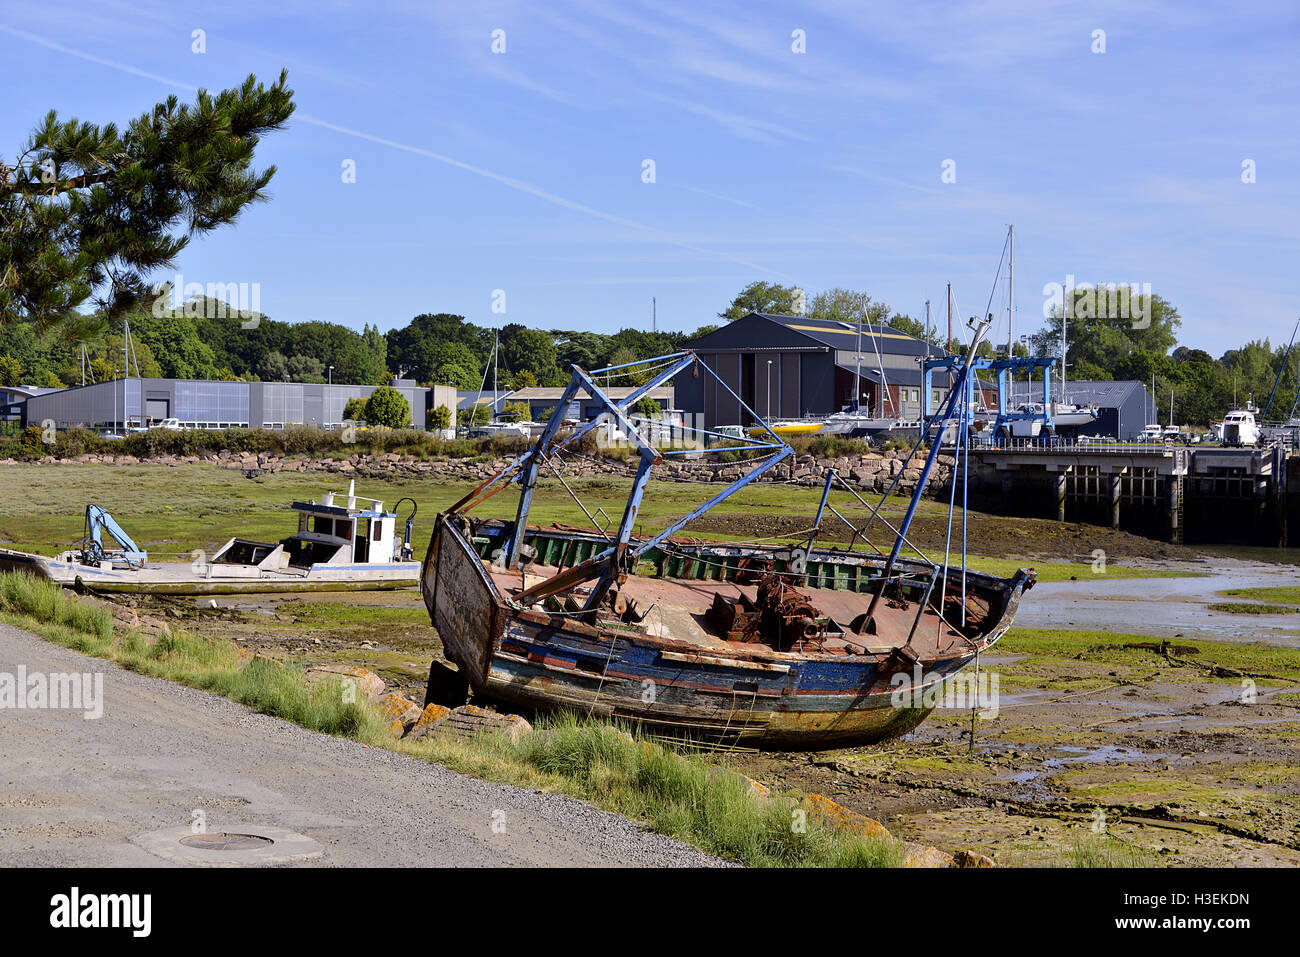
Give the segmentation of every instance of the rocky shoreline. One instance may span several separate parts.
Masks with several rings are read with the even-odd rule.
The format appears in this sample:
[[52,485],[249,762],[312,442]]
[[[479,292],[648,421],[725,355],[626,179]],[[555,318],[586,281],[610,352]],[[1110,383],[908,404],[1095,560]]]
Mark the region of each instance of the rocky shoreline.
[[[0,460],[0,467],[27,464],[51,465],[153,465],[168,467],[204,463],[242,472],[252,478],[263,473],[294,472],[298,473],[321,472],[351,474],[363,478],[405,476],[465,480],[484,479],[509,464],[509,457],[425,459],[400,453],[355,453],[346,457],[222,451],[191,455],[165,454],[149,458],[124,455],[88,453],[69,458],[48,456],[26,463],[10,458]],[[910,495],[920,479],[922,462],[919,455],[905,465],[906,453],[898,449],[832,458],[818,458],[804,453],[761,476],[757,481],[816,486],[824,484],[828,469],[834,469],[846,482],[864,492],[885,492],[899,477],[897,491]],[[723,483],[735,482],[746,472],[743,463],[716,461],[717,455],[703,452],[698,460],[667,459],[658,467],[657,478],[668,481]],[[621,459],[595,456],[570,457],[566,463],[566,475],[581,478],[630,475],[633,467]],[[926,494],[946,493],[951,477],[953,457],[941,453],[927,485]]]

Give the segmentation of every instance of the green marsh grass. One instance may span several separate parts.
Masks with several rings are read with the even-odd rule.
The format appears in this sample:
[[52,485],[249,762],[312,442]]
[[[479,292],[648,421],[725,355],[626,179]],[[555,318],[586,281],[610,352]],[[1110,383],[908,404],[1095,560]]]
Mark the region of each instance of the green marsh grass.
[[749,866],[889,867],[901,865],[904,850],[898,840],[869,837],[838,829],[810,815],[804,818],[794,798],[775,794],[760,802],[752,795],[750,782],[738,773],[648,741],[630,740],[627,733],[602,722],[562,714],[542,721],[537,730],[514,741],[502,733],[466,739],[443,734],[419,741],[395,741],[376,711],[347,697],[341,680],[306,684],[301,670],[264,657],[242,658],[232,643],[173,630],[152,638],[138,629],[116,629],[105,606],[74,596],[56,585],[19,574],[0,574],[0,618],[79,652],[111,660],[129,670],[221,695],[261,712],[319,732],[388,748],[486,779],[563,793],[646,824],[656,832],[688,842],[707,852]]

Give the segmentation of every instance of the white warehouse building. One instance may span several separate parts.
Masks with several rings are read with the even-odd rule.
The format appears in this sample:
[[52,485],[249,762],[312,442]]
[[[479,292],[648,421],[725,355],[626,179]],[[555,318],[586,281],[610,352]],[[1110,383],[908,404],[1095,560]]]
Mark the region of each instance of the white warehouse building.
[[[32,395],[7,411],[16,413],[24,425],[38,425],[51,420],[58,429],[81,427],[96,429],[156,425],[169,418],[177,419],[181,427],[203,429],[246,428],[282,429],[290,425],[311,425],[332,429],[344,423],[344,408],[350,398],[368,398],[377,385],[128,378]],[[411,380],[393,380],[390,384],[405,397],[410,407],[413,427],[428,429],[430,414],[440,405],[454,411],[457,404],[456,390],[446,385],[422,387]]]

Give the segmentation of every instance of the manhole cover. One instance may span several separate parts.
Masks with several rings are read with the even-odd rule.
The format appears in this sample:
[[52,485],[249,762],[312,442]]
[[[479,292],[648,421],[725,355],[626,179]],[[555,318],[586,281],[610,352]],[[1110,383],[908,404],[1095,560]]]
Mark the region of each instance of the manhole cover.
[[214,851],[245,851],[268,847],[274,843],[272,839],[252,834],[234,833],[214,833],[194,835],[181,839],[180,843],[191,848]]
[[193,835],[188,824],[166,828],[133,837],[132,841],[152,854],[175,863],[208,867],[265,866],[320,858],[325,853],[322,845],[304,835],[284,828],[249,822],[227,822],[225,830]]

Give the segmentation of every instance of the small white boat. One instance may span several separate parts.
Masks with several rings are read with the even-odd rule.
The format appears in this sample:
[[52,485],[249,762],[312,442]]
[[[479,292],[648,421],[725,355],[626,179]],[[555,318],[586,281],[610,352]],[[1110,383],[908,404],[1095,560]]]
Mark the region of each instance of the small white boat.
[[[86,532],[80,547],[52,557],[0,548],[0,571],[20,571],[73,588],[95,591],[173,594],[220,594],[352,590],[381,590],[414,586],[418,582],[420,562],[413,560],[410,540],[415,509],[413,500],[402,540],[396,536],[396,512],[385,511],[382,501],[357,496],[351,481],[346,496],[325,492],[321,501],[293,502],[291,507],[297,514],[297,533],[274,543],[232,537],[210,558],[197,549],[191,563],[153,563],[104,508],[87,505]],[[104,533],[112,537],[119,547],[105,548]]]
[[[1053,402],[1052,407],[1052,420],[1055,427],[1072,427],[1090,424],[1098,418],[1099,413],[1095,408],[1063,402]],[[1027,403],[1019,407],[1021,412],[1043,415],[1043,403]]]
[[1230,411],[1225,417],[1221,427],[1222,444],[1226,446],[1242,447],[1259,445],[1261,437],[1260,430],[1256,422],[1254,410],[1249,408]]

